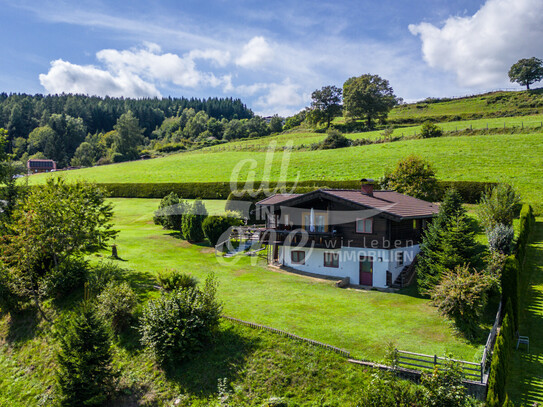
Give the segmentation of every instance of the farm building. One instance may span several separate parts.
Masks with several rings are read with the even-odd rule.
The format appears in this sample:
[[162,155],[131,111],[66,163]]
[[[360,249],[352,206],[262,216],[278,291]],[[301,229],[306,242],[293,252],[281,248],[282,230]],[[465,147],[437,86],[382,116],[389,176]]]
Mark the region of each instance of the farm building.
[[37,173],[56,171],[56,162],[52,160],[46,159],[31,159],[27,161],[27,166],[28,172],[32,174]]
[[438,212],[437,205],[393,191],[373,191],[373,180],[362,179],[361,190],[321,189],[304,194],[276,194],[258,202],[256,206],[260,217],[267,222],[261,234],[261,240],[269,245],[268,260],[271,264],[284,266],[310,273],[339,278],[349,277],[351,284],[383,288],[399,286],[413,267],[409,267],[420,250],[419,246],[423,230]]

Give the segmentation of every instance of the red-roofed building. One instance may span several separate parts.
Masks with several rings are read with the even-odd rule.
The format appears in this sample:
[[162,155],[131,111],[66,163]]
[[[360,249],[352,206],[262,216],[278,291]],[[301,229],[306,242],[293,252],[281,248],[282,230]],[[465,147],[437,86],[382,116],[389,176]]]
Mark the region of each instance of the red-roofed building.
[[37,173],[56,171],[56,162],[52,160],[46,159],[31,159],[27,161],[27,165],[28,173],[32,174]]
[[395,286],[409,267],[420,250],[419,246],[422,232],[439,210],[438,205],[392,191],[373,191],[373,180],[364,179],[360,190],[321,189],[304,194],[277,194],[256,203],[258,215],[267,222],[263,238],[270,248],[268,256],[269,262],[290,267],[305,272],[340,278],[349,277],[351,284],[370,286],[383,288]]

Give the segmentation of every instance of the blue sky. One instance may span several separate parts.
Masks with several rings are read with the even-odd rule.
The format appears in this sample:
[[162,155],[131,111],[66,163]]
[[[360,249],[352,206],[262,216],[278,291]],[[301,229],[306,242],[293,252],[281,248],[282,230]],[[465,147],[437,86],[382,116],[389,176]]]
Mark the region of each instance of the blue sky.
[[1,1],[0,10],[2,15],[0,52],[2,56],[0,92],[57,93],[64,92],[133,97],[174,96],[199,97],[239,97],[258,114],[291,114],[309,104],[311,91],[326,85],[341,86],[347,78],[366,73],[377,74],[389,80],[397,95],[409,101],[428,97],[457,96],[500,88],[515,88],[507,79],[508,67],[520,58],[543,55],[543,0],[467,0],[295,1],[137,1]]

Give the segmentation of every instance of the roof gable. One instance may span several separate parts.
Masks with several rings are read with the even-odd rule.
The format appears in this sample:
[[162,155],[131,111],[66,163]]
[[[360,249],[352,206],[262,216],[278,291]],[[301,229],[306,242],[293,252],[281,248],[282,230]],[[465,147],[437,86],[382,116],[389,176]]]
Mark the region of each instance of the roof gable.
[[319,197],[330,200],[343,203],[354,208],[377,209],[384,215],[388,215],[398,220],[431,217],[435,216],[439,212],[439,207],[432,203],[393,191],[374,191],[372,195],[364,194],[358,190],[319,189],[308,193],[299,195],[297,194],[290,195],[282,194],[275,195],[258,202],[257,205],[268,206],[268,205],[279,206],[295,206],[299,204]]

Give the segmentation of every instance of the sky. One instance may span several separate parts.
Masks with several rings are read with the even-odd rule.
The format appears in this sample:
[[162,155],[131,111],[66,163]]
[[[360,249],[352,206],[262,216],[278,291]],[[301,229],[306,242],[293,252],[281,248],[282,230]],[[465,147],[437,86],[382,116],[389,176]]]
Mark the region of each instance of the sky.
[[510,66],[520,58],[543,57],[543,0],[404,0],[312,1],[184,0],[54,1],[0,0],[1,23],[0,28],[0,91],[32,93],[79,93],[92,95],[124,97],[240,97],[256,114],[288,116],[310,104],[312,91],[327,85],[341,86],[350,77],[370,73],[387,79],[397,95],[407,101],[421,100],[427,97],[454,97],[501,89],[521,89],[509,81],[507,74]]

